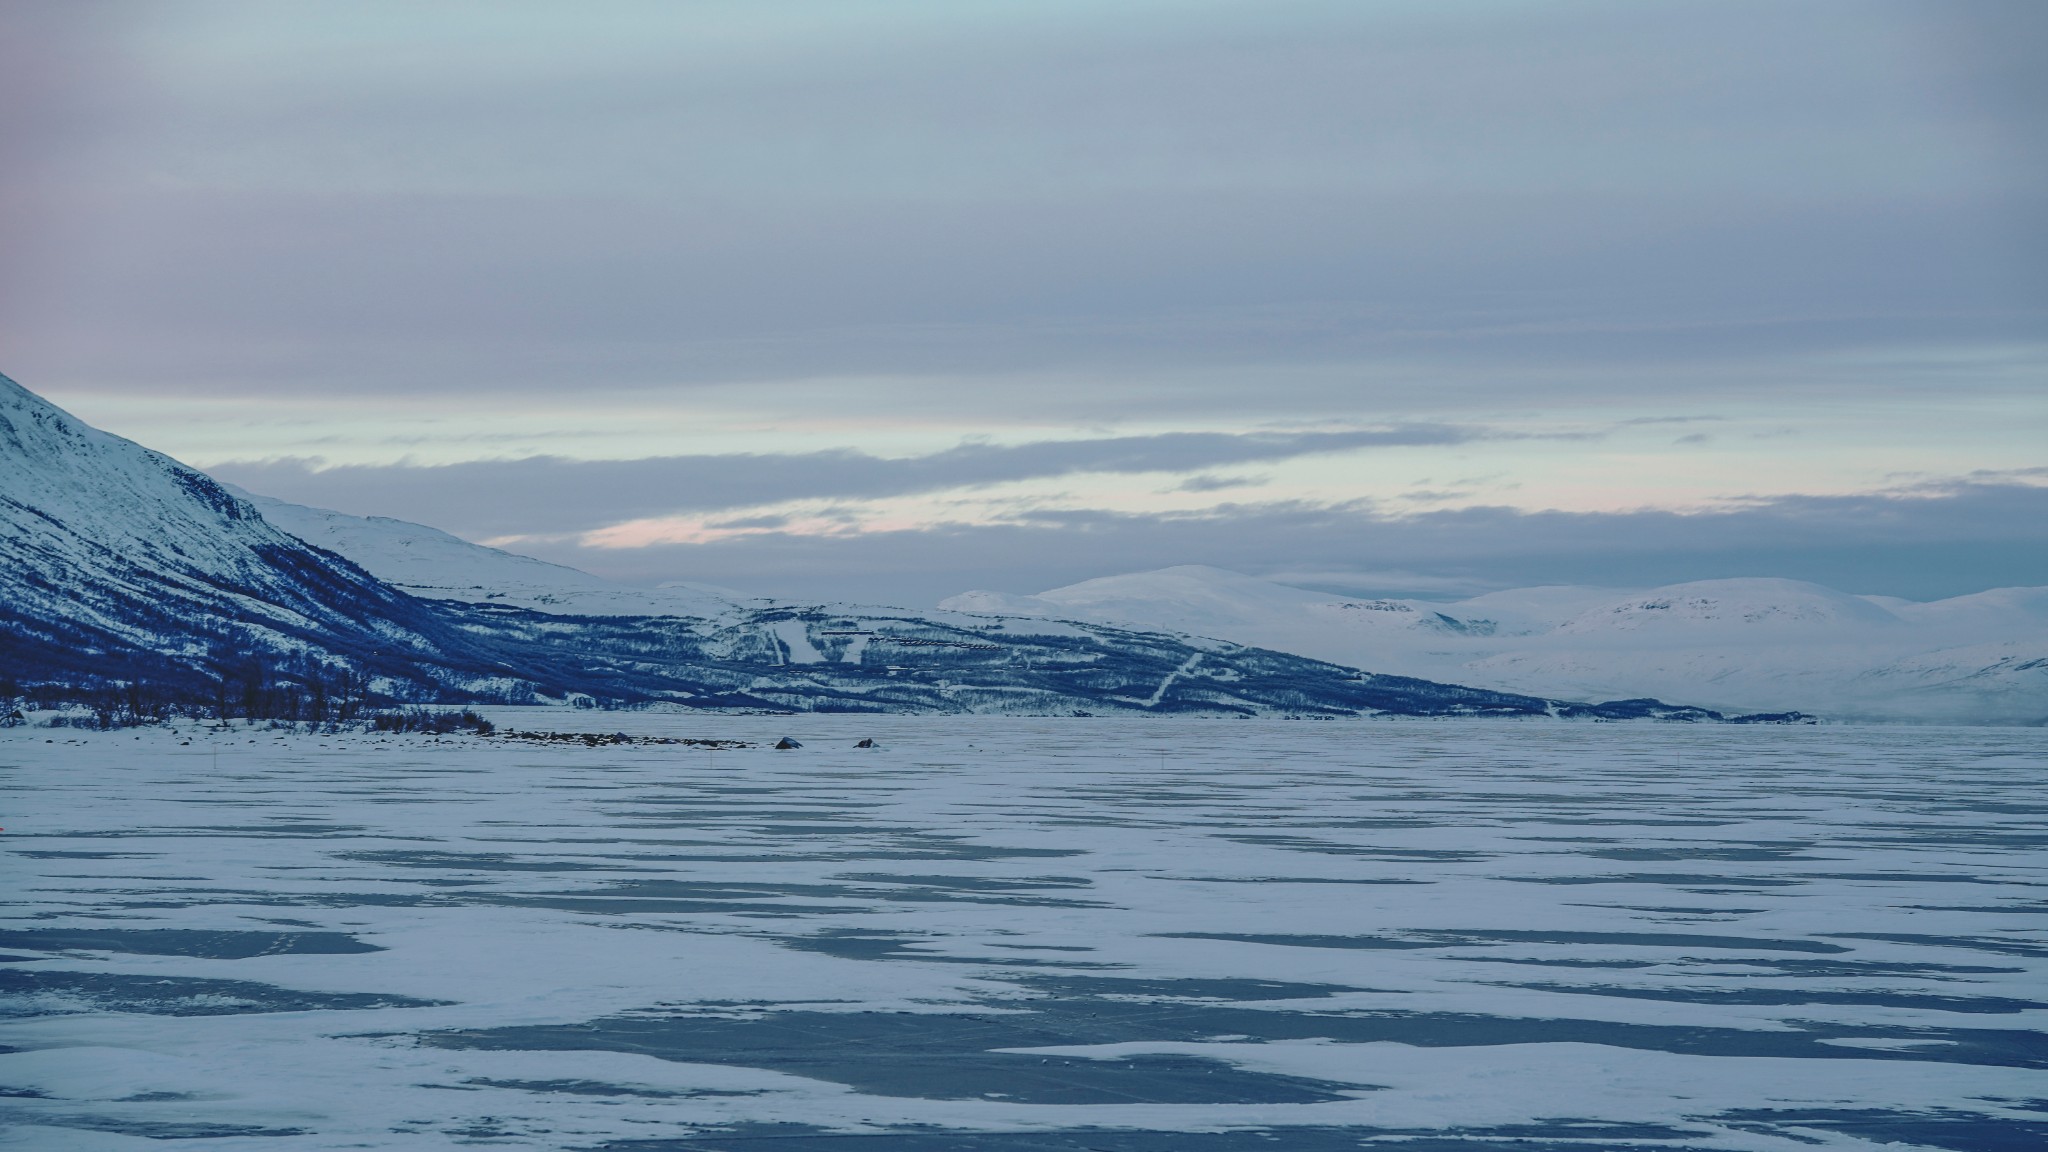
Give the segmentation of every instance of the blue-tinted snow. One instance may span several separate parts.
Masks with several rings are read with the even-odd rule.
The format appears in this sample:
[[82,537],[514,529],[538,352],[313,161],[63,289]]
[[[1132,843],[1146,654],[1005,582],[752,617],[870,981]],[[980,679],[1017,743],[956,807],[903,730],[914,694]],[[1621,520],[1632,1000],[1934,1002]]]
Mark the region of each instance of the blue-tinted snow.
[[2030,730],[1770,728],[1491,722],[1334,722],[741,717],[555,712],[504,715],[508,725],[749,739],[752,749],[273,734],[0,732],[9,914],[0,922],[1,1110],[23,1148],[132,1148],[183,1138],[222,1148],[437,1148],[474,1143],[535,1148],[1117,1150],[1337,1149],[1393,1140],[1427,1149],[1920,1147],[2011,1150],[2048,1144],[2047,734]]

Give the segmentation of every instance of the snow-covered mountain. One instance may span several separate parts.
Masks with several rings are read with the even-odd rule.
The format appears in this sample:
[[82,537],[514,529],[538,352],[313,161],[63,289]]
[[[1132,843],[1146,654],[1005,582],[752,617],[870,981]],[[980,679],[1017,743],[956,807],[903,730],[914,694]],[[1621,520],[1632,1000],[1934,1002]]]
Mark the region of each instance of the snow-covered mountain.
[[1981,723],[2036,723],[2048,719],[2048,588],[1999,589],[1932,603],[1853,595],[1802,581],[1764,578],[1701,581],[1641,591],[1575,587],[1528,587],[1447,603],[1331,596],[1214,568],[1185,566],[1092,580],[1028,597],[975,591],[943,602],[951,610],[1026,613],[1217,637],[1410,676],[1450,680],[1534,695],[1576,698],[1640,695],[1692,700],[1719,709],[1791,708],[1850,718]]
[[[477,545],[428,527],[388,518],[365,518],[250,496],[266,516],[421,597],[433,597],[469,631],[509,644],[553,646],[596,668],[633,663],[640,687],[655,697],[704,705],[864,711],[1178,711],[1248,714],[1379,711],[1406,714],[1563,714],[1621,718],[1699,713],[1640,698],[1592,707],[1371,674],[1198,636],[1167,636],[1145,628],[1063,620],[1027,605],[1024,612],[908,611],[860,605],[774,603],[700,585],[648,590],[613,583],[588,573]],[[686,670],[681,687],[652,673],[673,677]]]
[[435,616],[341,557],[312,547],[266,522],[256,509],[193,469],[119,437],[95,430],[0,375],[0,631],[0,662],[14,679],[175,680],[200,668],[225,676],[258,654],[267,663],[291,657],[347,661],[396,682],[448,681],[491,674],[495,663]]
[[289,503],[226,485],[229,491],[253,505],[269,523],[304,541],[346,557],[384,582],[420,598],[516,606],[566,616],[675,616],[712,617],[766,604],[730,590],[709,585],[682,583],[650,589],[622,585],[576,569],[471,543],[435,528],[386,517],[361,517]]
[[309,693],[339,669],[368,682],[371,694],[400,699],[533,701],[574,697],[695,707],[888,712],[1133,712],[1226,715],[1486,715],[1709,718],[1710,714],[1639,699],[1594,706],[1381,675],[1230,642],[1052,619],[748,601],[703,588],[648,592],[473,544],[421,526],[244,499],[177,461],[88,426],[0,376],[0,683],[62,693],[145,682],[190,702],[236,682]]

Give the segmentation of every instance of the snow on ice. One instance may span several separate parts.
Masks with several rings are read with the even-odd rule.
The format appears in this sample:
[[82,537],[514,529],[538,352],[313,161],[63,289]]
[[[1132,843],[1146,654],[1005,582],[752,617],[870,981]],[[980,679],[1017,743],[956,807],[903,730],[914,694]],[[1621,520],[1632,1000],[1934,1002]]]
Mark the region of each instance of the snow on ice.
[[1430,1148],[2022,1148],[2048,1142],[2041,780],[2048,740],[2039,730],[1466,722],[725,716],[500,709],[500,730],[597,725],[632,735],[742,740],[748,747],[197,730],[94,733],[26,727],[0,732],[11,911],[0,925],[7,1018],[0,1101],[16,1147],[127,1150],[181,1137],[205,1148],[531,1148],[1317,1150],[1406,1141]]

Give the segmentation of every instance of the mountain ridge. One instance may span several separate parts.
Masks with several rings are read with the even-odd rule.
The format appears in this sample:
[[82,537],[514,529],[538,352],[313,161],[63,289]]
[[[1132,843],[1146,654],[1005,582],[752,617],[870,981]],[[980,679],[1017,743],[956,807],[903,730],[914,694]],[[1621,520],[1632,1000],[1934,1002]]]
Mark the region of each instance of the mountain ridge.
[[[1639,699],[1592,705],[1368,672],[1242,644],[1088,623],[825,604],[746,603],[703,588],[657,593],[614,587],[588,574],[468,543],[426,527],[264,502],[270,513],[365,559],[366,565],[280,529],[253,503],[169,457],[94,428],[0,376],[0,604],[0,679],[52,691],[109,690],[148,681],[188,702],[211,695],[227,716],[231,681],[291,712],[321,705],[330,675],[357,684],[357,695],[392,700],[599,701],[721,709],[929,712],[1112,712],[1322,716],[1397,715],[1719,719],[1715,712]],[[404,580],[427,598],[378,578],[372,567]]]
[[941,602],[954,609],[1025,612],[1216,636],[1341,663],[1552,698],[1636,694],[1693,700],[1716,709],[1790,708],[1865,720],[2030,724],[2048,719],[2048,588],[2002,588],[1927,603],[1852,594],[1808,582],[1766,577],[1697,581],[1644,590],[1555,586],[1499,591],[1457,602],[1341,597],[1199,565],[1093,579],[1030,596],[973,591]]

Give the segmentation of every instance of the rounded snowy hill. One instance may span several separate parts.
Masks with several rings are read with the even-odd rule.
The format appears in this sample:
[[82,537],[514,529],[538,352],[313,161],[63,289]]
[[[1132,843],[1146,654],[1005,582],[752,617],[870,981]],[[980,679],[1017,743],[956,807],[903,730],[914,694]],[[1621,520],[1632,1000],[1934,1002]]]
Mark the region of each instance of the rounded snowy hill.
[[2034,723],[2048,720],[2048,588],[2006,588],[1930,603],[1855,595],[1806,581],[1761,577],[1696,581],[1643,591],[1567,586],[1509,589],[1454,602],[1338,597],[1201,565],[1094,579],[1030,596],[975,591],[943,602],[956,611],[1025,613],[1209,636],[1391,673],[1564,698],[1652,696],[1737,711],[1802,710],[1849,718],[1981,723]]
[[1558,626],[1557,633],[1574,636],[1644,637],[1679,632],[1694,640],[1745,643],[1764,633],[1885,629],[1902,623],[1896,614],[1868,600],[1813,583],[1779,578],[1743,578],[1699,581],[1667,586],[1649,593],[1623,597],[1582,612]]
[[1205,565],[1184,565],[1093,579],[1026,597],[978,590],[944,600],[940,606],[953,611],[1057,616],[1143,628],[1228,638],[1234,630],[1257,629],[1287,633],[1303,629],[1336,629],[1343,633],[1373,636],[1407,632],[1435,635],[1464,632],[1468,621],[1438,612],[1440,606],[1409,600],[1363,599],[1332,596]]

